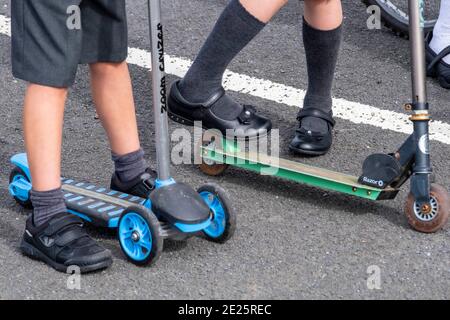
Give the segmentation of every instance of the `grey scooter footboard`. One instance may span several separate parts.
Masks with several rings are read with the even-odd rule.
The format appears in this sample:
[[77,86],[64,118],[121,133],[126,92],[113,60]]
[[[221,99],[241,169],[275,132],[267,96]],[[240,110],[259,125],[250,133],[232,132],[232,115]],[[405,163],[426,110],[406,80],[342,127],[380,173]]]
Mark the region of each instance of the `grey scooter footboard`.
[[62,189],[64,193],[65,201],[70,213],[77,215],[96,226],[105,227],[117,227],[118,220],[125,209],[131,206],[143,206],[145,199],[120,192],[97,186],[91,183],[76,181],[72,179],[62,178]]

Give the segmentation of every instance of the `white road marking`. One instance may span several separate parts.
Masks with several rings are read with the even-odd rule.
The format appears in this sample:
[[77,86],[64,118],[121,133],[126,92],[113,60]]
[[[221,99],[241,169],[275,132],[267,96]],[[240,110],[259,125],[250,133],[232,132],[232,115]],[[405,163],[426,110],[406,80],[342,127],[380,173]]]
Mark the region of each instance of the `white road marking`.
[[[333,109],[336,117],[358,124],[365,124],[396,132],[408,134],[412,133],[412,125],[408,118],[408,114],[385,110],[372,106],[337,98],[333,98]],[[301,106],[305,95],[305,91],[300,89],[263,79],[257,78],[227,70],[224,79],[224,85],[225,89],[261,98],[278,103],[296,107]],[[167,73],[182,78],[193,61],[187,59],[166,55],[166,65]],[[450,124],[440,121],[432,121],[430,131],[430,139],[450,145]],[[136,48],[129,48],[129,55],[127,61],[130,63],[144,68],[151,69],[151,56],[149,52],[145,50]],[[0,15],[0,34],[11,36],[10,25],[10,19],[4,15]]]

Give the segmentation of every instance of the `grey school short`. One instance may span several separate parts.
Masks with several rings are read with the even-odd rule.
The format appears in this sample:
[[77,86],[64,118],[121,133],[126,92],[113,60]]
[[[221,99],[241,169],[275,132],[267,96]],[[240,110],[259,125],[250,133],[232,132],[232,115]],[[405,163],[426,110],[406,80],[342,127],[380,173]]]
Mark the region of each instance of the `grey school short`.
[[78,64],[102,62],[123,62],[127,56],[127,28],[125,0],[12,0],[11,4],[12,30],[12,70],[15,77],[32,83],[54,87],[68,87],[73,84],[76,74]]

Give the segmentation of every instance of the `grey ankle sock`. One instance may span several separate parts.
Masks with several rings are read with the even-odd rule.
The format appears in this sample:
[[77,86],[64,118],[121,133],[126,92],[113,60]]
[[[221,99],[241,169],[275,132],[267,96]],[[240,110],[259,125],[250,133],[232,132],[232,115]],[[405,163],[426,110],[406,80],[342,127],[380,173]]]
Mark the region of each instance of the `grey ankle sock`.
[[[316,108],[328,113],[332,111],[332,102],[331,91],[340,47],[342,39],[342,26],[330,31],[326,31],[318,30],[312,27],[303,18],[303,38],[307,62],[308,78],[309,83],[304,102],[304,108]],[[307,117],[302,120],[302,129],[325,133],[328,131],[328,125],[326,121],[315,117]]]
[[[223,75],[227,67],[234,57],[264,28],[265,24],[253,16],[242,6],[238,0],[232,0],[224,10],[211,33],[201,49],[193,64],[179,85],[180,92],[185,99],[193,103],[201,103],[206,101],[213,94],[222,87],[222,81]],[[242,109],[241,105],[233,101],[230,99],[215,107],[214,113],[220,112],[220,116],[230,119],[236,118],[240,113]],[[222,105],[227,110],[223,110]]]
[[31,190],[30,199],[33,205],[33,222],[36,227],[42,225],[49,220],[54,216],[58,214],[68,212],[64,201],[64,197],[61,188],[57,189],[48,191],[39,191]]
[[148,167],[144,158],[144,151],[141,149],[124,155],[119,155],[112,153],[112,159],[114,162],[115,167],[115,171],[120,180],[125,183],[130,181],[134,179],[145,172]]

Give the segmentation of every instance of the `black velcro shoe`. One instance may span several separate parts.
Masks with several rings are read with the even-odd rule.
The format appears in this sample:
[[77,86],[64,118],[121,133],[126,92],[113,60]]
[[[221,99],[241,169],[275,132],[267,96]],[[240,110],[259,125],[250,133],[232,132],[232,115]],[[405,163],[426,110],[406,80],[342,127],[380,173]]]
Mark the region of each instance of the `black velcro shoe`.
[[[331,114],[325,112],[319,109],[313,108],[309,108],[303,109],[299,112],[297,119],[300,123],[299,129],[296,130],[295,136],[289,145],[289,149],[296,154],[315,156],[323,155],[327,153],[331,147],[332,143],[332,130],[335,124],[335,120],[333,119]],[[324,119],[328,124],[328,132],[324,133],[305,130],[302,126],[301,121],[307,117],[314,117]]]
[[168,115],[174,121],[186,125],[193,126],[195,121],[201,121],[203,129],[218,129],[226,138],[228,129],[233,136],[231,138],[248,139],[264,136],[271,130],[272,125],[270,120],[257,114],[255,108],[251,106],[244,105],[241,113],[237,118],[230,120],[226,120],[219,117],[213,113],[212,108],[217,102],[225,96],[225,90],[222,88],[214,94],[204,103],[193,104],[184,99],[181,94],[178,87],[179,80],[172,85],[169,96],[168,103]]
[[431,31],[427,36],[425,42],[425,47],[427,66],[427,75],[430,77],[437,78],[441,86],[446,89],[450,89],[450,65],[446,63],[443,59],[450,54],[450,46],[447,47],[438,54],[433,51],[429,45],[431,41],[433,36]]
[[123,183],[117,175],[118,174],[113,174],[111,181],[110,188],[113,190],[118,191],[135,196],[145,199],[149,198],[150,193],[155,189],[155,185],[157,174],[153,169],[147,168],[146,172],[127,183]]
[[81,273],[93,272],[107,268],[112,265],[112,257],[110,251],[102,247],[88,235],[83,227],[83,221],[77,217],[68,213],[61,213],[52,218],[41,226],[34,227],[32,215],[27,219],[26,228],[20,248],[23,253],[30,257],[44,262],[61,272],[67,272],[68,268],[74,266],[79,267]]

